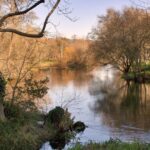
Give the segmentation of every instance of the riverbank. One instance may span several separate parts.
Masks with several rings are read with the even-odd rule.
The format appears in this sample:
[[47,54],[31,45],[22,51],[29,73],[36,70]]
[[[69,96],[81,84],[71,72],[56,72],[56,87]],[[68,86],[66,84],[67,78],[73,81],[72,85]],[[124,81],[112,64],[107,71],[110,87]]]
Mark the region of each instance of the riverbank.
[[18,107],[17,106],[13,106],[13,108],[11,108],[5,107],[5,112],[7,119],[5,122],[1,122],[0,125],[0,149],[3,150],[30,150],[39,149],[42,143],[49,139],[53,133],[53,131],[52,129],[47,127],[47,126],[42,127],[38,122],[43,121],[43,116],[40,112],[36,111],[26,111],[28,112],[23,111]]
[[133,81],[139,83],[150,83],[150,64],[146,64],[148,65],[142,65],[141,67],[141,71],[139,72],[135,72],[131,71],[127,73],[122,75],[122,78],[126,80],[127,81]]
[[79,122],[74,122],[72,118],[71,119],[71,114],[66,110],[60,107],[57,107],[51,110],[48,114],[44,115],[38,111],[24,111],[19,107],[14,105],[10,107],[9,103],[5,103],[5,113],[7,120],[2,122],[0,122],[0,149],[3,150],[39,150],[45,142],[50,141],[52,147],[54,148],[63,149],[68,142],[72,139],[70,138],[74,138],[77,133],[82,132],[84,131],[86,127],[83,122],[77,121]]
[[119,140],[112,140],[102,143],[92,143],[92,142],[85,145],[83,145],[79,143],[77,143],[74,147],[69,149],[70,150],[149,150],[150,148],[150,144],[143,143],[137,142],[130,143],[122,142]]
[[[144,90],[138,91],[140,88],[135,87],[135,88],[131,86],[131,89],[127,90],[124,86],[120,92],[120,88],[123,84],[121,82],[117,83],[114,77],[114,80],[119,89],[119,96],[111,98],[98,100],[94,99],[98,94],[98,99],[101,92],[101,87],[96,85],[105,85],[102,83],[109,83],[107,84],[110,88],[112,84],[109,79],[113,76],[108,76],[113,73],[108,71],[105,66],[103,70],[102,68],[102,73],[108,74],[107,78],[103,82],[100,80],[96,80],[96,82],[90,82],[91,84],[89,87],[89,80],[93,81],[83,73],[77,74],[72,75],[72,71],[71,73],[65,70],[67,73],[60,76],[60,72],[57,73],[59,77],[63,78],[63,82],[57,78],[56,72],[51,72],[51,78],[54,83],[50,84],[51,89],[50,92],[54,93],[56,90],[59,91],[57,97],[54,97],[49,93],[52,100],[59,100],[61,95],[62,85],[66,87],[63,97],[74,95],[74,89],[77,89],[75,94],[79,95],[82,90],[83,96],[78,96],[79,103],[76,102],[71,104],[76,104],[75,108],[79,108],[85,113],[76,114],[76,115],[72,113],[72,117],[81,118],[81,121],[85,121],[90,130],[89,122],[91,122],[91,126],[99,125],[95,129],[93,128],[91,132],[87,131],[85,140],[88,142],[88,139],[96,140],[94,138],[98,134],[96,141],[106,140],[103,139],[104,135],[107,131],[105,130],[109,128],[110,133],[107,139],[113,136],[116,132],[111,132],[112,127],[110,126],[109,121],[111,119],[114,125],[114,128],[120,128],[117,132],[120,135],[116,138],[127,139],[133,139],[133,137],[140,139],[142,141],[150,139],[147,132],[141,134],[141,130],[138,130],[137,127],[145,131],[149,130],[149,113],[150,115],[149,108],[149,99],[144,100],[146,97],[149,98],[149,96],[145,96]],[[44,116],[37,111],[23,112],[19,112],[15,110],[17,109],[12,109],[13,116],[6,115],[10,118],[5,124],[4,122],[0,129],[2,131],[0,138],[2,142],[0,149],[5,150],[10,149],[14,150],[21,149],[25,150],[28,149],[38,149],[45,141],[51,144],[50,140],[55,144],[58,140],[63,142],[60,144],[68,144],[69,140],[66,140],[62,134],[57,136],[58,139],[52,139],[51,137],[53,130],[40,126],[37,122],[44,120]],[[95,106],[97,107],[89,110],[89,101],[91,106]],[[105,121],[107,128],[100,125]],[[95,146],[101,146],[101,144],[89,143]],[[97,92],[93,99],[93,94],[89,91]],[[121,128],[124,124],[124,120],[127,123],[126,127]],[[101,123],[99,123],[101,116],[106,120],[101,120]],[[140,98],[138,94],[142,95],[142,100],[136,98]],[[73,88],[70,88],[70,82],[72,82]],[[143,108],[144,104],[145,100],[147,107]],[[134,124],[136,126],[131,127],[130,124]],[[82,87],[88,87],[83,90]],[[97,73],[92,76],[96,77]],[[147,89],[147,93],[149,93],[149,89]],[[130,118],[138,118],[136,120]],[[136,135],[134,131],[133,133],[132,130],[136,131]],[[100,101],[103,103],[96,103]],[[112,114],[112,109],[114,110]],[[89,148],[91,146],[88,144]],[[64,123],[61,125],[64,126]],[[84,133],[81,135],[84,136]],[[84,120],[86,117],[86,121]]]
[[126,74],[125,74],[121,77],[127,81],[133,81],[139,83],[150,83],[150,71],[146,71],[144,72],[137,73],[131,72],[130,72]]
[[88,67],[90,66],[85,63],[75,62],[71,62],[65,63],[62,61],[63,62],[57,61],[43,61],[41,62],[36,66],[33,68],[32,67],[32,71],[47,70],[51,68],[54,68],[60,70],[68,69],[71,70],[78,70],[90,68]]

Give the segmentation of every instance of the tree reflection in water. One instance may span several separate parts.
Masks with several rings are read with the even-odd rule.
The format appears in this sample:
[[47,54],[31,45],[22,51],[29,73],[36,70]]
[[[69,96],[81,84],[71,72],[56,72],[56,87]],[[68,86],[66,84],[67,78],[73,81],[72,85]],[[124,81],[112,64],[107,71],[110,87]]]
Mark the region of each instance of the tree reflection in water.
[[89,88],[89,93],[93,96],[94,96],[96,100],[94,104],[91,108],[94,113],[102,116],[103,123],[113,128],[118,128],[116,129],[125,128],[129,128],[137,130],[137,129],[144,130],[149,130],[150,128],[150,85],[148,84],[142,84],[132,83],[134,82],[127,83],[122,80],[109,80],[109,77],[105,80],[98,79],[92,81]]
[[50,140],[50,144],[52,148],[52,149],[56,149],[61,150],[65,148],[66,144],[68,144],[70,141],[70,139],[66,137],[65,133],[61,134],[63,133],[59,133],[57,134]]

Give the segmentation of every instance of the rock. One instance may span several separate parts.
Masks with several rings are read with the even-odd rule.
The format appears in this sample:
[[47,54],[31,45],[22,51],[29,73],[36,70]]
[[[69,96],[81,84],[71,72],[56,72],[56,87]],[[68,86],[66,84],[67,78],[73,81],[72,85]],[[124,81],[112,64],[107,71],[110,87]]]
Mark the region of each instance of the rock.
[[64,109],[60,107],[57,107],[55,108],[49,112],[46,118],[47,118],[47,121],[57,126],[59,125],[63,118],[65,113]]
[[83,123],[83,122],[79,121],[73,124],[73,130],[77,132],[83,132],[87,126]]

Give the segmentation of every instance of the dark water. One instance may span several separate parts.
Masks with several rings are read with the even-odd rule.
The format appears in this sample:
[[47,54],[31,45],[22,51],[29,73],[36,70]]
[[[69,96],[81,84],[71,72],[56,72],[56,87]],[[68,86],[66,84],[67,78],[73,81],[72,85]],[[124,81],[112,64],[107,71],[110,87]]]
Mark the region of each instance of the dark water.
[[[120,79],[117,70],[108,65],[109,66],[101,67],[89,72],[83,71],[60,71],[52,70],[46,73],[50,79],[48,95],[49,99],[46,104],[43,105],[45,111],[48,111],[56,106],[60,106],[67,107],[74,117],[76,121],[80,120],[84,122],[88,127],[82,134],[77,135],[77,139],[84,143],[89,141],[102,142],[110,139],[111,138],[116,139],[120,139],[123,141],[131,141],[138,140],[146,142],[150,142],[150,85],[146,84],[139,84],[127,83]],[[43,145],[42,150],[50,150],[51,148],[48,142]]]

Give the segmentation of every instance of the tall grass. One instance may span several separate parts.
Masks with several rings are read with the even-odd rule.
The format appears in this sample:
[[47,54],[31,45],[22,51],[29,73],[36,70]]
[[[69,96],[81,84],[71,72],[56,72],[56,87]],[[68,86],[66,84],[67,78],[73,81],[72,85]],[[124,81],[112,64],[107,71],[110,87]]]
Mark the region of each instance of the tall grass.
[[51,129],[47,127],[42,127],[37,124],[37,121],[41,121],[43,118],[43,117],[40,113],[35,111],[33,112],[25,112],[21,110],[16,106],[11,106],[14,108],[9,109],[9,114],[7,109],[7,121],[5,122],[0,122],[0,150],[37,150],[45,140],[49,139],[49,136],[51,136]]

